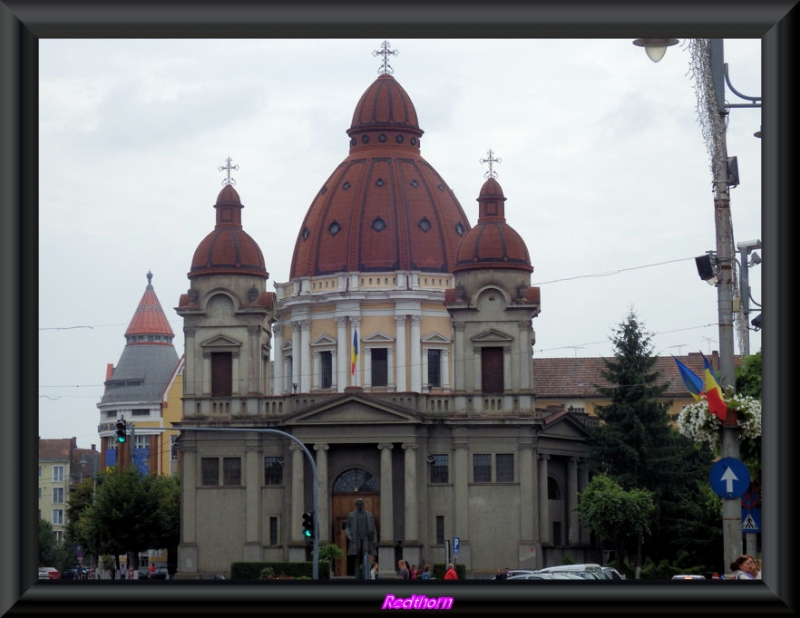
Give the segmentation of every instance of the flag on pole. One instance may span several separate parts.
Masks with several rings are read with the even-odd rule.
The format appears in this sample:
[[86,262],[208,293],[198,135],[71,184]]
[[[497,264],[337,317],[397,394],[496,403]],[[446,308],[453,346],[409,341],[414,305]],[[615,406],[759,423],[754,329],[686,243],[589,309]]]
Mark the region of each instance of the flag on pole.
[[703,354],[704,369],[705,392],[710,411],[720,418],[724,422],[727,416],[727,406],[722,396],[722,390],[713,368]]
[[679,370],[681,376],[688,390],[694,399],[698,401],[702,399],[704,389],[703,380],[676,357],[673,356]]
[[351,375],[354,377],[359,353],[358,346],[358,336],[357,329],[354,329],[351,359]]

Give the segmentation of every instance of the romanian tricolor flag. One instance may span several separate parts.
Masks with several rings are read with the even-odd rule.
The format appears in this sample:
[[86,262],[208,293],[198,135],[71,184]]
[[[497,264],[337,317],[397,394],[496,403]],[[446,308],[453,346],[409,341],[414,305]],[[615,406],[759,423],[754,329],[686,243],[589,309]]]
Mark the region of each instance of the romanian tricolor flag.
[[710,411],[725,422],[727,415],[727,406],[722,396],[722,390],[713,368],[703,354],[704,368],[705,394],[707,399]]
[[688,390],[696,401],[703,399],[703,393],[704,389],[703,380],[677,358],[673,356],[679,370],[681,376]]
[[353,338],[352,350],[351,357],[351,375],[354,377],[359,353],[358,344],[358,336],[357,329],[354,329]]

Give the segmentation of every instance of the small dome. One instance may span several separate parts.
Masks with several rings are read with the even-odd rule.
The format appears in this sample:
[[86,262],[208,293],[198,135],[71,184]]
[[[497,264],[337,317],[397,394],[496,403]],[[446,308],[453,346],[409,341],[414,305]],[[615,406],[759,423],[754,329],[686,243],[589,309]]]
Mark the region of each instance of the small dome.
[[262,251],[256,242],[241,227],[241,212],[243,208],[238,193],[230,184],[226,184],[220,192],[215,205],[216,213],[216,228],[202,240],[195,251],[192,261],[191,269],[188,275],[189,279],[204,275],[219,274],[248,274],[268,278]]
[[533,271],[527,247],[523,239],[505,220],[504,207],[505,198],[501,186],[494,177],[490,177],[481,188],[479,196],[479,221],[465,236],[458,248],[454,273],[477,269],[514,269],[529,272]]

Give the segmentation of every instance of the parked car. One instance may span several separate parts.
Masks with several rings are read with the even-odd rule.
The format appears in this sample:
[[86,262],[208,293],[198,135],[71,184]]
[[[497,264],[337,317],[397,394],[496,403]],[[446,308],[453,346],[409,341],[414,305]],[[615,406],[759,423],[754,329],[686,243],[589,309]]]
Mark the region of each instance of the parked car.
[[611,579],[620,580],[627,578],[614,568],[612,567],[607,567],[602,567],[603,572],[607,574]]
[[574,573],[559,573],[561,572],[551,573],[531,572],[529,573],[524,573],[508,577],[507,580],[572,580],[576,579],[578,580],[585,579]]
[[673,575],[671,579],[676,580],[701,580],[706,579],[705,576],[697,574],[677,574]]
[[79,566],[67,569],[66,569],[61,572],[61,579],[70,580],[76,580],[84,578],[85,569]]
[[612,578],[611,575],[607,575],[599,564],[590,563],[588,564],[570,564],[547,567],[538,570],[539,573],[568,573],[577,575],[584,579],[594,579],[607,580]]
[[61,574],[56,568],[52,567],[39,567],[38,572],[38,579],[42,580],[55,579],[61,579]]

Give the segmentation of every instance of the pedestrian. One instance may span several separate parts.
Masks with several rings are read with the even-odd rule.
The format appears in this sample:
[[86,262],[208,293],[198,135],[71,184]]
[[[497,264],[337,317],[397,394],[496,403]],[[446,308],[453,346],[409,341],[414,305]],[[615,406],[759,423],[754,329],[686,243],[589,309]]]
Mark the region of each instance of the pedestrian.
[[509,576],[509,567],[505,567],[505,570],[503,574],[503,578],[501,579],[507,580]]
[[430,565],[426,563],[423,567],[422,570],[421,579],[424,580],[431,580]]
[[496,574],[493,579],[496,580],[502,580],[504,579],[503,574],[503,572],[499,567],[496,572]]
[[409,578],[410,580],[414,580],[416,579],[417,571],[417,566],[414,564],[412,564],[409,570]]
[[410,575],[406,561],[401,558],[398,563],[397,579],[408,580],[410,579]]
[[156,568],[154,563],[151,562],[148,569],[148,578],[152,580],[155,575],[155,572]]
[[454,563],[449,563],[447,570],[444,576],[444,580],[458,580],[458,576],[454,567]]
[[379,571],[378,563],[373,561],[372,566],[370,572],[370,578],[371,580],[375,580],[379,579],[378,571]]
[[415,575],[415,579],[421,579],[422,577],[423,569],[423,565],[422,563],[417,567]]
[[758,579],[758,567],[754,558],[748,554],[742,554],[733,561],[730,565],[730,569],[734,574],[734,579]]

